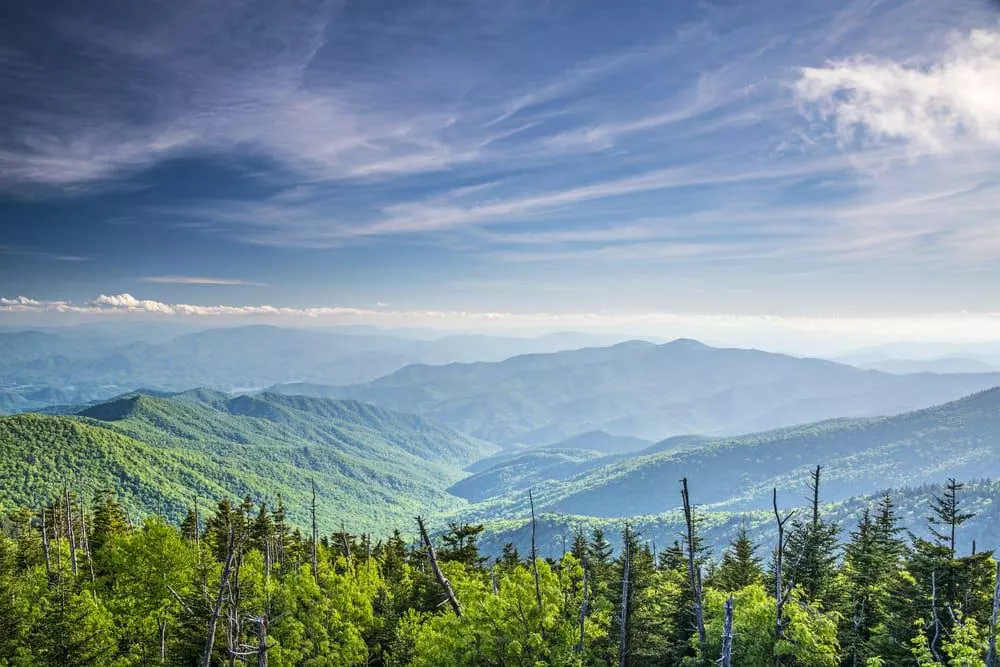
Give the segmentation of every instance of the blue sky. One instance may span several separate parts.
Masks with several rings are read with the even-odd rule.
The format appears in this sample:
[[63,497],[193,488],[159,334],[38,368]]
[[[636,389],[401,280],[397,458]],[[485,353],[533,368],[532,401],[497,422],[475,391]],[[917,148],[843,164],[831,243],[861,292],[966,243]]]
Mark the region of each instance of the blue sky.
[[895,326],[967,333],[973,317],[980,337],[998,336],[1000,228],[1000,36],[997,12],[983,0],[909,0],[705,2],[326,2],[322,0],[136,3],[121,0],[85,3],[19,2],[0,30],[0,319],[115,312],[296,318],[476,328],[501,322],[567,328],[738,320],[809,321],[804,330]]

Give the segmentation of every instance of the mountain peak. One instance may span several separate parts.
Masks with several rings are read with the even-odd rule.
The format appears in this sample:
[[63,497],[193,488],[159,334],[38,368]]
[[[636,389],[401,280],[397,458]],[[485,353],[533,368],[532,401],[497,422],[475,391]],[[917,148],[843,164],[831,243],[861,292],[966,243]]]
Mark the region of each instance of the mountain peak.
[[667,347],[679,349],[688,349],[692,350],[707,349],[714,349],[709,346],[694,339],[686,338],[678,338],[665,344],[661,347]]

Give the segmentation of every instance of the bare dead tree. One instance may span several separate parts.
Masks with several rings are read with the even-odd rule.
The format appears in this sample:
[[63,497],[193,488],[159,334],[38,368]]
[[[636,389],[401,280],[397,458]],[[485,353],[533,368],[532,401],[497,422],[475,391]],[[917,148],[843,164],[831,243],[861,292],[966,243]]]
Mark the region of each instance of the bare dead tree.
[[727,599],[724,606],[724,616],[721,657],[719,662],[722,667],[732,667],[733,623],[733,610],[734,603],[732,594],[730,594]]
[[1000,562],[998,562],[996,571],[994,588],[993,603],[989,637],[989,646],[986,661],[987,667],[996,667],[996,640],[998,617],[1000,614]]
[[254,620],[256,620],[258,638],[257,657],[257,663],[258,667],[267,667],[268,661],[267,649],[268,649],[267,639],[268,619],[266,614],[262,614]]
[[687,478],[683,478],[681,482],[682,488],[682,498],[687,538],[687,556],[689,575],[693,598],[693,606],[702,662],[705,660],[706,638],[704,623],[700,570],[696,562],[695,526],[688,488]]
[[532,492],[529,488],[529,499],[531,514],[531,521],[532,525],[531,536],[531,559],[535,585],[536,599],[540,615],[542,610],[542,598],[540,588],[540,579],[537,564],[536,531],[536,524]]
[[66,534],[69,542],[71,569],[75,576],[78,571],[78,565],[76,553],[76,544],[73,520],[72,505],[68,485],[64,485],[64,514],[66,525]]
[[627,667],[628,647],[627,642],[628,638],[629,602],[630,565],[629,526],[626,522],[624,534],[623,556],[622,587],[620,609],[619,648],[619,667]]
[[81,493],[80,512],[80,520],[82,536],[82,545],[88,564],[90,576],[92,583],[96,581],[93,559],[93,555],[91,551],[86,520],[86,509],[83,501],[83,497]]
[[437,581],[444,591],[448,601],[458,617],[462,617],[461,607],[448,579],[445,577],[438,564],[435,552],[432,544],[430,540],[422,517],[418,516],[415,518],[418,524],[421,537],[427,551],[427,555],[434,574]]
[[216,632],[226,593],[237,548],[235,531],[230,521],[228,543],[225,564],[221,575],[219,589],[211,612],[208,628],[208,633],[201,663],[201,667],[210,667]]
[[589,581],[588,564],[585,556],[582,563],[583,569],[583,596],[579,614],[579,641],[576,648],[577,653],[582,653],[585,648],[585,620],[589,613],[589,591],[588,587]]
[[47,579],[51,582],[52,573],[51,569],[50,548],[48,536],[48,532],[46,522],[46,509],[43,504],[41,511],[41,533],[43,549]]
[[495,597],[499,594],[499,590],[498,583],[496,575],[496,566],[497,565],[493,564],[490,569],[492,593]]
[[[786,547],[785,526],[795,513],[790,511],[782,517],[779,511],[777,503],[777,490],[773,487],[772,494],[772,503],[778,531],[778,541],[775,556],[775,594],[776,602],[775,625],[775,642],[780,641],[783,637],[783,622],[784,606],[787,601],[794,586],[794,581],[790,581],[787,585],[783,580],[783,575],[782,571],[784,554]],[[776,657],[776,665],[778,660]]]
[[342,546],[343,544],[345,558],[350,562],[352,557],[352,553],[351,548],[349,537],[347,532],[343,521],[341,521],[341,531]]
[[932,570],[931,577],[931,601],[932,621],[934,629],[934,633],[931,639],[929,647],[936,661],[941,662],[941,658],[937,648],[941,632],[941,623],[938,615],[937,606],[937,595],[936,572]]
[[312,533],[311,548],[311,569],[314,580],[318,583],[317,545],[318,538],[316,516],[316,487],[313,479],[311,482],[312,493],[311,510],[311,529]]

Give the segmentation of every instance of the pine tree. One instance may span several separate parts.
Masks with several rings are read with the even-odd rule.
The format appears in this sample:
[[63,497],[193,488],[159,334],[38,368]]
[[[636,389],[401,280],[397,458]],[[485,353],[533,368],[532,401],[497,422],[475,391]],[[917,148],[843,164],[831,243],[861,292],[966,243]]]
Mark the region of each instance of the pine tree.
[[928,528],[935,538],[938,544],[948,548],[953,559],[956,553],[956,533],[958,526],[975,516],[975,512],[966,512],[961,510],[958,492],[964,488],[964,484],[959,483],[953,478],[948,478],[944,494],[934,497],[931,502],[931,515],[927,517]]
[[805,520],[794,520],[787,540],[786,557],[783,578],[802,586],[808,598],[829,604],[835,602],[835,586],[839,528],[836,524],[824,520],[821,516],[819,501],[820,477],[822,468],[818,465],[813,472],[810,484],[811,498],[810,516]]
[[580,563],[584,562],[587,556],[588,548],[588,542],[585,534],[583,530],[579,528],[574,531],[570,552]]
[[512,570],[522,563],[519,551],[514,543],[509,542],[504,544],[501,555],[498,561],[501,567],[508,570]]
[[738,535],[724,552],[720,564],[710,578],[710,583],[715,587],[724,591],[733,592],[749,585],[763,582],[764,575],[760,558],[756,553],[758,546],[752,542],[748,535],[745,522],[740,528]]
[[449,530],[441,538],[445,546],[437,552],[438,558],[441,562],[452,561],[460,562],[470,567],[478,567],[488,559],[480,556],[477,541],[484,529],[482,524],[449,523]]

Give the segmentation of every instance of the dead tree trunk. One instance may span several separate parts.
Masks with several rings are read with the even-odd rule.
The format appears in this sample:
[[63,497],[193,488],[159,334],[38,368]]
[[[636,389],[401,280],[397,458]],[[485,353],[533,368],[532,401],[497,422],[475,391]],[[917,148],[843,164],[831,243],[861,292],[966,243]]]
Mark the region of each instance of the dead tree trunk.
[[220,580],[219,590],[211,614],[208,627],[208,633],[201,663],[201,667],[210,667],[216,632],[234,559],[237,546],[233,525],[229,524],[229,536],[226,559]]
[[70,552],[71,570],[75,576],[78,571],[78,566],[76,552],[76,547],[75,534],[73,524],[73,517],[71,500],[67,485],[64,485],[64,506],[66,525],[66,532],[69,543]]
[[532,524],[531,537],[531,559],[534,578],[537,606],[541,615],[542,612],[542,599],[540,587],[540,581],[537,563],[536,532],[536,524],[532,493],[529,488],[529,500],[531,512],[531,520]]
[[499,593],[499,588],[497,579],[496,574],[496,566],[497,565],[493,564],[490,569],[492,593],[496,597]]
[[341,534],[345,557],[350,563],[352,558],[352,553],[349,539],[348,538],[348,534],[344,525],[343,520],[341,523]]
[[689,575],[693,598],[693,605],[702,663],[705,659],[706,639],[703,611],[701,581],[699,567],[696,562],[696,540],[694,520],[689,495],[687,479],[681,479],[682,488],[682,499],[686,526],[687,542],[687,555]]
[[724,606],[724,619],[722,641],[722,651],[720,661],[721,667],[732,667],[732,646],[733,634],[732,630],[733,622],[733,607],[734,603],[732,594],[730,594],[727,599]]
[[311,529],[312,533],[311,548],[311,569],[314,580],[318,583],[317,545],[318,535],[316,517],[316,489],[314,479],[311,483],[312,490],[311,513]]
[[90,576],[92,583],[96,581],[93,559],[93,555],[90,548],[89,539],[86,521],[86,509],[82,499],[83,497],[81,493],[80,514],[80,520],[82,535],[82,545],[88,564]]
[[987,667],[996,667],[996,641],[998,617],[1000,614],[1000,562],[998,562],[996,571],[994,588],[993,605],[989,637],[989,647],[986,662]]
[[[784,607],[793,586],[793,582],[786,586],[784,582],[782,573],[784,552],[786,548],[785,539],[785,526],[795,513],[791,510],[783,518],[779,512],[777,502],[777,490],[773,487],[772,494],[772,503],[778,531],[778,541],[775,556],[775,593],[776,601],[775,626],[775,643],[783,639],[783,615]],[[779,664],[779,659],[776,655],[775,662]]]
[[941,632],[941,625],[937,609],[937,597],[936,572],[932,571],[931,576],[931,602],[932,620],[934,628],[934,633],[931,639],[929,647],[935,660],[941,663],[941,658],[937,648]]
[[166,630],[167,626],[167,622],[166,618],[163,618],[158,621],[159,631],[159,656],[161,664],[165,664]]
[[628,635],[630,566],[629,527],[626,522],[624,534],[622,582],[622,587],[620,609],[619,648],[619,667],[626,667],[628,655]]
[[262,614],[257,619],[258,648],[257,649],[257,663],[258,667],[267,667],[268,663],[267,647],[268,649],[267,638],[268,619],[266,614]]
[[52,573],[51,568],[50,550],[46,520],[46,510],[44,504],[41,511],[41,533],[43,549],[47,578],[51,584]]
[[458,617],[462,617],[461,607],[448,579],[445,577],[438,564],[435,552],[426,530],[424,522],[422,517],[418,516],[416,517],[421,537],[424,543],[432,570],[438,583],[444,591],[448,601]]
[[579,642],[576,648],[577,653],[582,653],[585,648],[585,620],[589,613],[589,607],[588,572],[586,559],[585,557],[582,564],[583,568],[583,599],[580,607],[579,620]]

